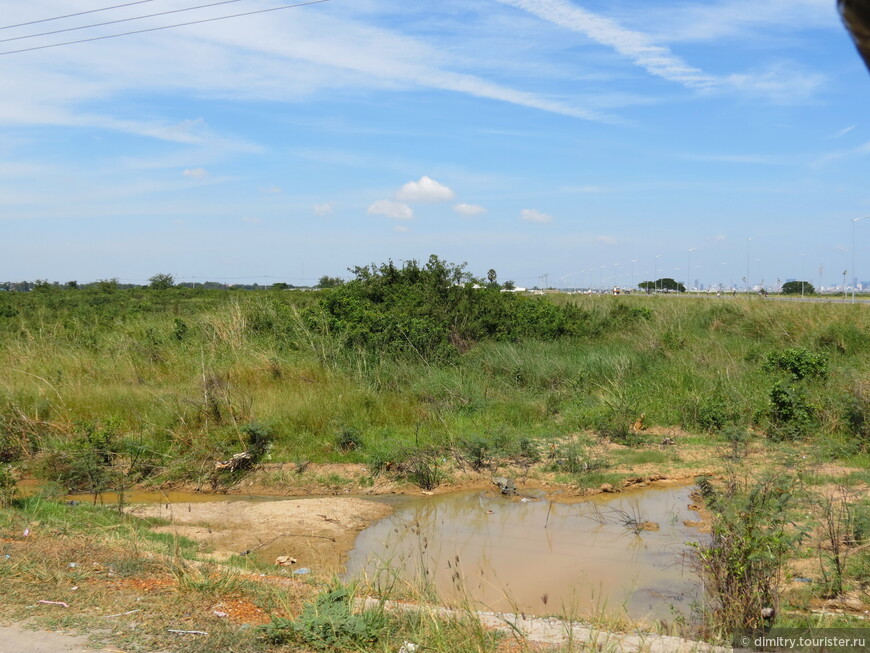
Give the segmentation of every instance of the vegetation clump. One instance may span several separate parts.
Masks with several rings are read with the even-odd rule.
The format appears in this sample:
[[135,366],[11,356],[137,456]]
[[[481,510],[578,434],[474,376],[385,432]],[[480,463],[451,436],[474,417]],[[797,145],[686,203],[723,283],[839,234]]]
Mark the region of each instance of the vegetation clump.
[[715,487],[708,478],[699,478],[697,482],[702,496],[712,515],[710,542],[696,545],[698,568],[705,590],[705,599],[702,610],[705,623],[719,635],[731,634],[740,629],[756,630],[771,624],[779,605],[779,591],[789,550],[802,535],[791,527],[788,510],[794,503],[793,480],[779,475],[752,482],[744,482],[732,477],[724,490]]
[[308,312],[309,326],[324,329],[341,337],[346,347],[384,355],[401,357],[426,363],[441,363],[453,360],[475,343],[486,340],[517,340],[524,337],[548,340],[583,333],[587,315],[575,306],[557,304],[501,291],[501,286],[493,282],[482,282],[465,271],[465,266],[447,263],[432,255],[424,266],[412,259],[398,266],[391,261],[385,264],[356,267],[351,270],[355,279],[333,287],[320,302],[319,308],[324,319],[320,321],[314,308]]
[[306,603],[302,612],[297,619],[275,618],[262,629],[264,637],[273,644],[297,644],[307,646],[317,651],[363,650],[375,644],[387,634],[387,620],[383,610],[367,610],[357,613],[352,612],[351,595],[347,588],[341,585],[334,585],[331,589],[318,595],[315,601]]

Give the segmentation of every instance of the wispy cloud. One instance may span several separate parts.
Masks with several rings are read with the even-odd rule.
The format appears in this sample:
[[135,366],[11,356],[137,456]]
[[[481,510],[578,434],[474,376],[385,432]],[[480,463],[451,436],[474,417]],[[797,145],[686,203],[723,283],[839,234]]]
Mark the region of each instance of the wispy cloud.
[[453,206],[453,210],[461,215],[469,217],[480,215],[487,212],[487,209],[481,206],[464,203],[460,203]]
[[837,139],[842,137],[854,130],[857,126],[853,124],[842,129],[831,135],[830,139]]
[[183,171],[182,175],[187,178],[191,179],[198,180],[204,179],[209,176],[209,172],[202,168],[194,168],[192,169],[187,169]]
[[327,202],[328,203],[323,203],[315,204],[312,208],[316,215],[323,217],[330,215],[334,212],[332,204]]
[[376,201],[367,208],[367,213],[375,215],[382,215],[394,219],[409,220],[414,217],[413,210],[406,204],[386,199]]
[[[584,35],[595,42],[612,49],[652,75],[699,91],[736,91],[742,95],[759,97],[778,104],[795,104],[805,102],[825,80],[824,76],[805,70],[799,70],[793,64],[781,62],[744,73],[713,75],[691,65],[665,45],[659,43],[653,34],[625,27],[616,20],[584,9],[566,0],[497,0],[503,4],[519,8],[561,27]],[[794,0],[799,4],[818,6],[820,0]],[[792,4],[779,1],[781,11],[789,12]],[[745,3],[736,3],[745,11]]]
[[617,244],[618,240],[614,237],[609,235],[600,235],[595,238],[600,243],[610,246]]
[[522,9],[550,22],[584,35],[602,45],[610,47],[620,54],[628,58],[651,74],[689,87],[702,88],[717,85],[717,80],[699,69],[691,66],[670,51],[666,46],[658,45],[646,34],[623,27],[614,20],[583,9],[564,0],[499,0],[499,2]]
[[777,104],[788,105],[798,104],[806,102],[825,81],[825,76],[803,69],[799,69],[793,64],[781,62],[761,69],[755,70],[745,73],[735,73],[727,76],[726,81],[733,88],[745,95],[758,97],[766,99]]
[[520,214],[520,219],[528,221],[542,223],[548,223],[554,220],[552,216],[534,209],[523,209]]

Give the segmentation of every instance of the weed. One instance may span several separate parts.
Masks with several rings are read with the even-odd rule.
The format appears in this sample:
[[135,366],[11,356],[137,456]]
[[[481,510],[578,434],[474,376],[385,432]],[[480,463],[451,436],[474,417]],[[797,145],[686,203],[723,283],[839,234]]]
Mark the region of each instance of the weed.
[[467,439],[462,441],[460,445],[462,458],[476,471],[480,471],[490,464],[490,443],[486,438],[479,436],[472,436]]
[[10,507],[18,496],[17,485],[17,480],[15,472],[11,465],[0,463],[0,508],[6,508]]
[[747,456],[750,436],[746,429],[735,426],[731,426],[722,430],[721,436],[726,442],[728,446],[727,458],[733,461],[741,460]]
[[596,454],[591,448],[573,441],[558,446],[552,451],[550,468],[554,471],[559,471],[574,475],[584,475],[603,470],[610,466],[608,461],[603,457]]
[[273,617],[270,623],[260,629],[263,635],[271,644],[302,644],[318,651],[332,651],[351,648],[358,650],[374,645],[387,634],[387,619],[382,609],[366,610],[360,613],[354,613],[351,608],[352,595],[345,586],[335,585],[319,595],[314,602],[306,603],[300,616],[294,620]]
[[731,477],[724,491],[716,489],[707,477],[697,479],[700,492],[713,515],[709,542],[695,544],[698,570],[706,591],[705,602],[701,609],[706,624],[715,635],[722,636],[729,635],[738,629],[758,629],[765,623],[766,608],[776,610],[779,600],[779,584],[790,548],[800,536],[789,528],[787,509],[793,501],[792,480],[784,477],[765,478],[751,483]]
[[418,450],[412,454],[408,460],[408,467],[407,478],[422,489],[429,491],[434,489],[444,480],[444,473],[441,467],[445,461],[442,453],[438,449],[429,448]]
[[817,547],[826,598],[837,597],[843,594],[847,560],[854,548],[863,543],[867,535],[867,517],[860,504],[856,504],[854,492],[841,484],[831,493],[822,493],[817,499],[815,505],[820,524],[820,536]]
[[341,428],[336,436],[336,443],[339,449],[344,452],[348,452],[362,448],[363,442],[360,431],[355,428],[346,426]]

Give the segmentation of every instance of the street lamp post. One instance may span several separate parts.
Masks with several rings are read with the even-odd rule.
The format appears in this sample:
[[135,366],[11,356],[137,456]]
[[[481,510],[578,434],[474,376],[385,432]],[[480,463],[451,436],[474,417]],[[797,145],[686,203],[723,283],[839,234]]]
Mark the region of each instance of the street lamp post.
[[805,280],[804,282],[805,272],[805,260],[806,254],[799,254],[802,258],[801,279],[801,298],[804,299],[804,288]]
[[658,293],[658,279],[655,277],[658,277],[658,263],[657,259],[663,256],[661,254],[657,254],[654,258],[654,270],[653,274],[654,278],[654,293]]
[[691,253],[697,249],[695,248],[689,248],[688,251],[687,279],[687,291],[691,285],[691,276],[692,272],[691,263]]
[[852,301],[855,302],[855,284],[856,280],[855,267],[855,226],[858,221],[865,219],[870,218],[870,215],[851,219],[852,225],[852,238],[851,261],[852,291]]
[[748,295],[749,288],[750,268],[750,243],[754,237],[747,237],[747,257],[746,276],[744,280],[745,291]]
[[634,272],[634,264],[638,262],[639,259],[632,259],[631,262],[631,278],[630,280],[632,292],[635,288],[634,279],[635,279]]

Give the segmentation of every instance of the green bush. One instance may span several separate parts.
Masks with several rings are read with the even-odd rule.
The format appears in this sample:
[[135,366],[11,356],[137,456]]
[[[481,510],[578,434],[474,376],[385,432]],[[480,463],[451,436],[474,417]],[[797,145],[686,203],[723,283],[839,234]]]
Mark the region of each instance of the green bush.
[[699,570],[706,592],[702,617],[717,635],[731,636],[736,629],[757,629],[764,625],[763,608],[778,608],[778,585],[791,547],[801,536],[790,527],[787,510],[793,503],[792,481],[785,478],[763,478],[750,484],[732,478],[724,491],[718,489],[706,478],[697,479],[700,491],[713,516],[709,541],[695,545]]
[[789,348],[779,352],[772,352],[767,355],[765,366],[766,371],[783,371],[791,375],[793,379],[798,380],[813,378],[823,378],[827,376],[828,370],[828,360],[825,355],[812,352],[804,348]]
[[355,614],[351,608],[351,596],[347,588],[339,585],[319,595],[314,602],[306,603],[301,614],[296,620],[274,617],[270,623],[262,627],[261,631],[266,639],[273,644],[295,644],[307,646],[317,651],[356,650],[367,650],[388,634],[387,627],[387,619],[383,610],[367,610]]
[[[590,315],[573,305],[560,306],[550,301],[501,292],[497,283],[485,285],[465,271],[465,266],[447,263],[432,255],[424,266],[412,259],[399,267],[392,263],[352,268],[355,279],[325,292],[318,308],[307,311],[304,318],[309,330],[338,335],[346,348],[430,363],[447,363],[476,343],[485,340],[514,340],[522,338],[549,340],[583,333]],[[626,309],[622,312],[632,320],[644,314],[643,310]]]
[[355,428],[346,426],[341,428],[336,436],[336,444],[342,452],[347,452],[360,449],[363,445],[363,442],[360,431]]
[[89,422],[82,422],[76,426],[77,434],[71,442],[57,442],[50,447],[38,471],[39,475],[46,480],[60,484],[69,492],[87,492],[95,495],[114,488],[122,473],[115,464],[122,451],[121,443],[112,425],[102,425]]
[[775,382],[770,392],[770,412],[772,428],[770,434],[774,440],[793,440],[803,436],[811,425],[815,423],[815,412],[808,400],[802,386],[786,381]]

